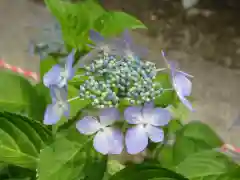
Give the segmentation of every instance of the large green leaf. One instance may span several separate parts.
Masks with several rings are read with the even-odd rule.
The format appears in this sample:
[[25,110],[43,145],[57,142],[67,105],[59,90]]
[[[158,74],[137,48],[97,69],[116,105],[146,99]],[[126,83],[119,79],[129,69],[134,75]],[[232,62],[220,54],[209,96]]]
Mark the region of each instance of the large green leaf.
[[1,124],[0,129],[0,161],[6,163],[26,168],[32,169],[36,168],[37,159],[40,151],[50,139],[50,134],[46,128],[41,125],[38,121],[34,121],[26,117],[11,113],[3,112],[5,113],[0,113],[0,120]]
[[120,34],[122,32],[126,29],[132,29],[147,28],[141,21],[134,17],[124,12],[106,12],[106,13],[99,17],[95,22],[95,29],[101,33],[103,35],[109,36],[116,35]]
[[96,19],[106,11],[94,0],[89,0],[76,3],[65,2],[58,0],[45,0],[46,5],[50,9],[51,13],[55,16],[61,25],[63,38],[67,46],[74,48],[81,49],[85,46],[88,41],[88,34],[89,30],[92,28],[94,20]]
[[184,159],[180,164],[176,166],[175,171],[185,176],[190,179],[195,180],[235,180],[240,179],[239,175],[238,178],[234,178],[232,173],[237,167],[237,165],[235,164],[224,155],[216,151],[210,150],[193,154]]
[[104,156],[98,153],[93,149],[92,140],[92,136],[86,136],[82,135],[78,132],[77,132],[76,128],[71,128],[66,135],[61,135],[57,138],[55,142],[41,151],[39,164],[38,173],[39,180],[77,180],[81,179],[92,180],[101,180],[103,177],[106,170],[107,164],[107,156]]
[[6,165],[5,168],[0,170],[0,179],[3,180],[31,180],[35,179],[36,175],[36,172],[31,170],[15,166],[10,165]]
[[9,71],[1,70],[0,73],[0,111],[9,111],[17,113],[21,113],[26,114],[34,119],[40,119],[40,112],[38,108],[40,106],[44,103],[40,97],[39,99],[38,93],[35,88],[28,80],[21,76],[17,74],[15,74]]
[[187,180],[187,179],[180,175],[174,172],[163,168],[156,164],[141,164],[139,165],[131,165],[118,172],[111,177],[110,180]]
[[174,160],[175,164],[177,164],[184,160],[186,157],[192,154],[203,151],[204,150],[208,150],[221,147],[223,144],[223,142],[215,132],[208,126],[198,121],[193,121],[186,125],[178,132],[177,133],[173,151]]

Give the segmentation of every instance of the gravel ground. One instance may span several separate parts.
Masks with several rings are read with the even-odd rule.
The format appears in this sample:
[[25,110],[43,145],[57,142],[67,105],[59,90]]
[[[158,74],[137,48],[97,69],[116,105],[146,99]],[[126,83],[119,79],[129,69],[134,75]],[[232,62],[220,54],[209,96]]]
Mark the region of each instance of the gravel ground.
[[[240,98],[239,94],[240,88],[240,72],[236,70],[231,70],[204,60],[199,54],[192,53],[181,51],[173,50],[168,52],[167,51],[168,58],[178,60],[180,63],[183,70],[188,72],[194,76],[193,96],[194,96],[196,100],[194,104],[196,111],[190,115],[190,119],[201,120],[209,124],[220,133],[221,136],[228,142],[240,146],[240,140],[236,137],[240,137],[239,131],[240,127],[235,127],[230,131],[228,131],[228,127],[230,127],[233,121],[239,118],[240,122],[240,113],[239,109],[240,105]],[[8,63],[19,66],[26,69],[38,72],[39,62],[38,58],[28,55],[28,45],[30,40],[39,33],[38,29],[46,23],[52,22],[52,19],[45,8],[32,2],[25,0],[0,0],[0,40],[0,57],[7,61]],[[160,65],[162,61],[160,53],[161,48],[165,47],[163,39],[160,34],[154,39],[149,37],[143,33],[134,32],[133,35],[139,44],[142,44],[150,49],[150,54],[149,58]]]

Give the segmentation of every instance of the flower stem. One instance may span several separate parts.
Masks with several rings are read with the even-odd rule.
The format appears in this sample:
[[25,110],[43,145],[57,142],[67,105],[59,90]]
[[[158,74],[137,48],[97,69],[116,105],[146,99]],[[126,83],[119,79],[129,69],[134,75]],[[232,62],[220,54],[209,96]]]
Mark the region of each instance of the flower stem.
[[81,98],[78,96],[67,100],[68,102],[72,102],[71,101]]

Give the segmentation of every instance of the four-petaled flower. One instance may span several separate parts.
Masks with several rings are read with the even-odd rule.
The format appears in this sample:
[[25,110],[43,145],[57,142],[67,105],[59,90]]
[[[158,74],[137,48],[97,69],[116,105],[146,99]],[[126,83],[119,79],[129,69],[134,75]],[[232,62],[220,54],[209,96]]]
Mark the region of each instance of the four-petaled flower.
[[51,85],[55,85],[61,88],[67,85],[67,81],[73,78],[75,71],[74,67],[73,69],[74,57],[75,52],[74,50],[67,56],[66,61],[64,67],[58,64],[53,66],[44,76],[43,78],[43,82],[46,87],[50,87]]
[[44,124],[48,125],[52,125],[57,123],[64,114],[67,118],[69,115],[69,106],[70,106],[67,100],[67,91],[66,87],[60,88],[56,87],[58,86],[50,86],[50,92],[52,99],[52,104],[49,104],[46,109],[45,111],[44,118]]
[[167,125],[171,118],[170,112],[166,109],[162,108],[154,108],[154,107],[153,103],[147,103],[142,107],[135,106],[129,107],[124,111],[124,116],[126,120],[129,124],[134,124],[135,126],[127,130],[125,138],[126,148],[127,152],[130,154],[136,154],[141,152],[147,147],[148,143],[148,137],[151,141],[156,142],[162,142],[164,139],[164,131],[158,126],[163,126]]
[[122,152],[123,148],[123,136],[121,131],[112,127],[108,127],[111,125],[115,122],[120,119],[120,115],[118,110],[115,108],[106,108],[101,111],[99,117],[99,121],[97,118],[90,116],[86,116],[82,119],[77,122],[76,127],[80,133],[88,135],[96,134],[93,141],[93,145],[95,149],[99,152],[103,154],[119,154]]

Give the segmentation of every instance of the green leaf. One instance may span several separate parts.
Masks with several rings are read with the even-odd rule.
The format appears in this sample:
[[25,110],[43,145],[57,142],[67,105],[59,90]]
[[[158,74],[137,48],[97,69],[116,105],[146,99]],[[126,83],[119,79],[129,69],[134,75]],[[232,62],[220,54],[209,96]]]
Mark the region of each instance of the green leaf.
[[126,29],[132,29],[147,28],[141,21],[130,15],[124,12],[107,12],[104,14],[95,21],[95,29],[101,33],[103,35],[109,36],[116,35],[117,35],[122,32]]
[[179,101],[175,107],[173,106],[169,107],[169,109],[172,115],[175,119],[178,119],[183,121],[188,119],[189,115],[189,111],[190,113],[189,109],[182,103],[180,102]]
[[71,48],[82,49],[86,46],[86,44],[88,41],[88,34],[90,29],[92,29],[94,21],[106,11],[95,1],[93,0],[84,1],[76,3],[66,2],[61,1],[57,0],[45,0],[45,2],[47,6],[50,10],[53,15],[57,18],[60,24],[62,29],[62,33],[65,44]]
[[130,165],[113,175],[110,179],[111,180],[187,180],[187,179],[180,175],[174,172],[163,168],[156,164],[141,164],[139,165]]
[[198,121],[193,121],[186,125],[180,130],[182,131],[177,132],[176,137],[176,141],[175,141],[173,154],[175,163],[177,164],[184,160],[186,157],[197,152],[203,151],[204,150],[208,150],[221,147],[223,144],[223,142],[213,130],[208,126]]
[[92,180],[101,180],[103,177],[107,167],[107,156],[104,156],[98,153],[93,149],[92,140],[92,136],[86,136],[82,135],[77,131],[75,127],[68,130],[67,135],[61,135],[57,138],[55,142],[41,151],[39,165],[38,170],[38,174],[39,180],[77,180],[81,179]]
[[107,166],[107,170],[110,175],[113,175],[118,172],[125,168],[126,167],[119,162],[120,161],[114,160],[109,160]]
[[[38,93],[35,88],[28,80],[21,76],[8,71],[4,70],[0,71],[0,81],[2,82],[0,85],[0,110],[3,111],[10,111],[12,112],[26,114],[34,119],[39,119],[40,117],[38,110],[38,106],[40,106],[44,103],[40,97],[39,99]],[[3,83],[3,82],[7,82],[8,83]]]
[[190,179],[198,180],[233,180],[235,179],[231,177],[231,172],[236,169],[237,165],[235,164],[224,155],[218,152],[210,150],[211,151],[206,151],[193,154],[189,156],[183,161],[175,168],[176,172],[181,174]]
[[33,180],[36,176],[36,172],[31,170],[15,166],[10,165],[6,165],[5,168],[0,170],[0,179],[3,180]]
[[26,117],[11,113],[6,112],[4,113],[0,113],[0,119],[1,123],[0,130],[0,161],[6,163],[34,170],[36,167],[37,159],[40,151],[50,139],[50,132],[38,122],[30,119]]
[[164,145],[164,146],[159,152],[155,158],[157,158],[157,159],[161,165],[162,167],[170,169],[174,166],[173,155],[173,147],[170,145]]
[[[167,90],[162,93],[164,94],[162,94],[154,100],[155,105],[158,106],[162,107],[166,107],[171,104],[173,104],[174,105],[177,101],[176,95],[174,91],[168,90]],[[171,89],[172,87],[171,81],[169,75],[165,73],[162,73],[157,75],[154,81],[155,83],[159,83],[160,87],[160,88],[167,89]]]

